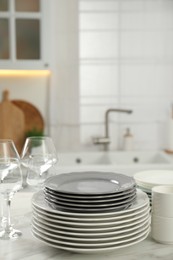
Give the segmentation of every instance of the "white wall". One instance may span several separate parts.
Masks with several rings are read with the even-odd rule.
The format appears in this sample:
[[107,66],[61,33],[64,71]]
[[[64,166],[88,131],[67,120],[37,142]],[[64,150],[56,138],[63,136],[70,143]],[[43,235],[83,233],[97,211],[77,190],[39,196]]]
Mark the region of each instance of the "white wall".
[[162,149],[166,148],[167,137],[166,134],[166,123],[170,115],[170,108],[173,101],[173,1],[169,0],[80,0],[80,100],[81,122],[81,141],[84,147],[88,149],[101,149],[92,144],[92,137],[99,136],[104,136],[104,115],[107,108],[128,108],[133,110],[133,114],[129,115],[125,114],[111,114],[110,121],[110,130],[111,142],[110,149],[122,149],[122,140],[126,127],[130,127],[134,135],[134,149]]

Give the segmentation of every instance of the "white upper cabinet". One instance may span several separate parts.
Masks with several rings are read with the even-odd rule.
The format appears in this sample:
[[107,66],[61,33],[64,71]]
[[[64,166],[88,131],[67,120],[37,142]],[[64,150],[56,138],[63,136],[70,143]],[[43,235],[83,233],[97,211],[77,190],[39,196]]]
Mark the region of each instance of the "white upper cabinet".
[[0,0],[0,69],[49,69],[49,46],[48,42],[49,38],[48,32],[50,31],[48,27],[49,15],[48,2],[50,1],[42,0]]

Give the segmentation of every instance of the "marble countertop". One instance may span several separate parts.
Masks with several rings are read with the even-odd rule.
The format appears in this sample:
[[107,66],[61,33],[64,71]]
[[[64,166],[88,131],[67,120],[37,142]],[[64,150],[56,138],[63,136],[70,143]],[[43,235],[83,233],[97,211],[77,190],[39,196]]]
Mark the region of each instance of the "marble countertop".
[[12,201],[12,205],[11,212],[12,223],[14,223],[15,227],[22,231],[23,235],[20,239],[13,241],[0,240],[0,259],[5,260],[31,260],[49,260],[47,259],[56,260],[98,260],[116,260],[138,260],[140,259],[145,260],[156,259],[173,260],[173,245],[168,245],[160,244],[156,242],[152,239],[150,235],[143,241],[135,245],[126,248],[114,250],[115,251],[110,252],[94,254],[85,254],[73,253],[66,251],[61,250],[50,247],[44,244],[32,236],[30,229],[30,223],[32,214],[31,205],[31,200],[33,193],[28,191],[24,189],[15,195]]

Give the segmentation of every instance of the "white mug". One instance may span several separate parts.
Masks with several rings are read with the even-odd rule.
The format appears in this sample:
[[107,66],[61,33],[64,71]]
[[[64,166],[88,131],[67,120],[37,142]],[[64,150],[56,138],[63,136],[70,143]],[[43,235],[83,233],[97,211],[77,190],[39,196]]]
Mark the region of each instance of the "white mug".
[[152,238],[158,242],[165,244],[173,244],[173,218],[170,218],[162,217],[152,214],[151,221],[151,234]]
[[165,186],[156,186],[152,188],[152,214],[162,217],[173,218],[173,186],[163,185]]

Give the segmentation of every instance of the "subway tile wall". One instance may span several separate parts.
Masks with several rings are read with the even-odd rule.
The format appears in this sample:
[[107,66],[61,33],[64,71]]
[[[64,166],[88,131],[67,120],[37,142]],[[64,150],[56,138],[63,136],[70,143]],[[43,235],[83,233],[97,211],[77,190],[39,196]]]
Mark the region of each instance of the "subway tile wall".
[[80,0],[79,11],[80,73],[80,123],[81,143],[84,148],[95,150],[103,148],[92,144],[92,138],[98,136],[104,136],[104,117],[106,109],[111,108],[126,108],[134,110],[131,115],[114,113],[110,113],[110,136],[111,140],[110,149],[123,149],[123,136],[127,127],[130,128],[134,136],[134,149],[144,150],[147,149],[165,149],[167,144],[167,122],[170,116],[173,99],[173,0]]

